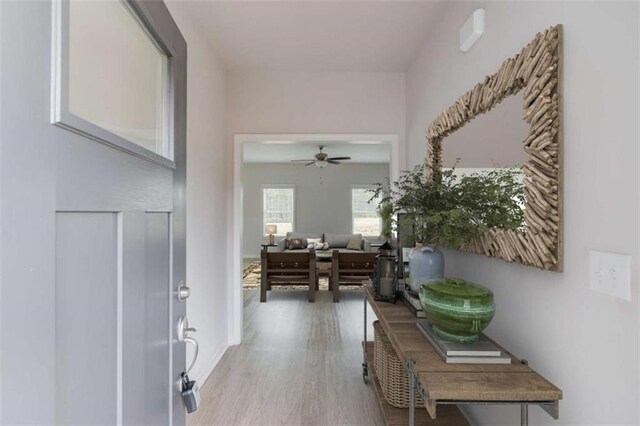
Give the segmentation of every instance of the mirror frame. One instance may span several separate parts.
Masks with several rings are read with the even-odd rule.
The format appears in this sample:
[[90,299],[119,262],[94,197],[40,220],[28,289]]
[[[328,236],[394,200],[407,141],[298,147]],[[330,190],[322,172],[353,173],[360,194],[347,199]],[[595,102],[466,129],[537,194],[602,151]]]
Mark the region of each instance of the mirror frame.
[[489,111],[507,97],[523,92],[523,120],[530,125],[529,134],[523,142],[526,160],[522,168],[525,175],[525,225],[523,230],[489,229],[478,239],[469,243],[465,251],[500,258],[510,262],[517,262],[547,270],[561,272],[563,267],[562,242],[562,96],[561,88],[562,25],[556,25],[539,34],[516,55],[505,60],[495,74],[488,76],[438,115],[427,129],[427,163],[430,179],[440,179],[442,164],[442,142],[444,138],[462,127],[476,117]]

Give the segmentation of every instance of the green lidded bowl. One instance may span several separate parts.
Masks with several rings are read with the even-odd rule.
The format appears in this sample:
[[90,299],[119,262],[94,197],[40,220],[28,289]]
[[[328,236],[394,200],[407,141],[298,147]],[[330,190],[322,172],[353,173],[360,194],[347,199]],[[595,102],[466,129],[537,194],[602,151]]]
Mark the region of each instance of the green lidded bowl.
[[427,318],[433,324],[433,330],[441,337],[446,340],[461,343],[472,343],[478,340],[479,333],[487,327],[495,313],[495,306],[492,291],[483,286],[457,278],[444,278],[439,280],[422,284],[419,297]]

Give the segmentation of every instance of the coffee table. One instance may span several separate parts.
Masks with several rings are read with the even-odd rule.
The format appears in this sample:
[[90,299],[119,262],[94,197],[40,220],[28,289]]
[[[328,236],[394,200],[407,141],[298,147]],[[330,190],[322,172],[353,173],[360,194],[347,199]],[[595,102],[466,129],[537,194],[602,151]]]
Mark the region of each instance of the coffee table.
[[318,276],[323,275],[327,275],[329,278],[329,290],[332,290],[331,276],[332,262],[332,251],[316,251],[316,270]]
[[325,262],[329,261],[330,262],[332,258],[332,254],[333,254],[331,250],[318,250],[316,251],[315,252],[317,261],[321,262]]

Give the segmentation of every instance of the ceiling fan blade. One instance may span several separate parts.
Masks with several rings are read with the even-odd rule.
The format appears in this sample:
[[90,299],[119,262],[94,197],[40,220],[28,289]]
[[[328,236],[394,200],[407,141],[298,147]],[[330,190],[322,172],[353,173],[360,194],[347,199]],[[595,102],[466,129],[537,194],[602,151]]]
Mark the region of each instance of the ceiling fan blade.
[[327,161],[329,164],[333,164],[337,165],[342,164],[338,161],[336,161],[332,159],[328,159]]
[[327,160],[351,160],[351,157],[329,157],[331,158],[327,158]]
[[308,163],[304,165],[307,166],[311,165],[315,163],[315,161],[310,161],[312,162],[308,162]]
[[311,161],[312,162],[316,160],[314,159],[303,159],[299,160],[291,160],[291,162],[309,162]]

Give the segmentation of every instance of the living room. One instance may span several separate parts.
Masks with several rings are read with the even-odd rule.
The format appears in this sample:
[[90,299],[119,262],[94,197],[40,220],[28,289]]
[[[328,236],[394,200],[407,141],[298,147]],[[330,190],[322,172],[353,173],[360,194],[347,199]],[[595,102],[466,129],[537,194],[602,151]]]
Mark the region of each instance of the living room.
[[[306,142],[278,141],[244,144],[242,172],[243,214],[243,260],[259,259],[259,250],[269,239],[266,226],[276,224],[277,230],[274,236],[276,245],[289,232],[313,234],[360,234],[370,242],[375,243],[380,242],[380,221],[376,212],[377,202],[367,203],[374,194],[367,191],[379,183],[385,183],[390,175],[390,143],[367,141],[352,143],[348,141],[328,142],[319,140]],[[316,165],[314,156],[321,151],[330,158],[345,158],[333,163]],[[283,205],[275,204],[278,194],[285,196],[288,201]]]

